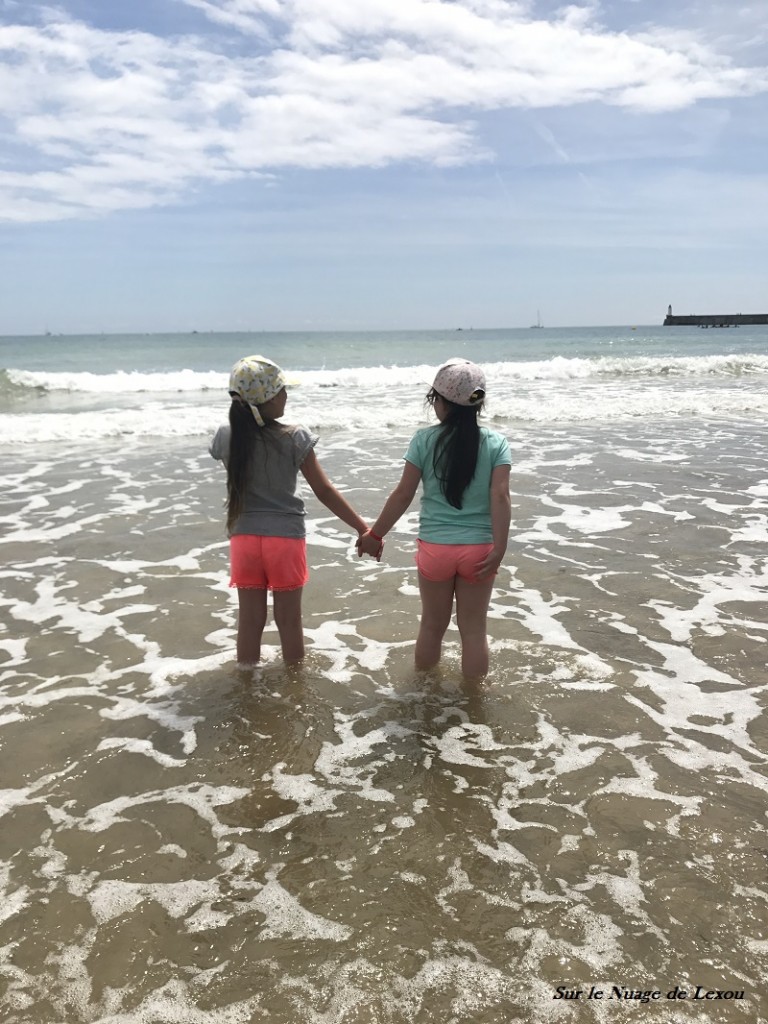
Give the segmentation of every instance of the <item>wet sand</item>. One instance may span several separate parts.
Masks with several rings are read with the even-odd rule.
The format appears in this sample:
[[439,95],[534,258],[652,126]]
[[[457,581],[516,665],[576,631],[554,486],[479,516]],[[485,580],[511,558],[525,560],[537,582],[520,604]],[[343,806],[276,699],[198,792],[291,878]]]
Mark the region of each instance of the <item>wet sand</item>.
[[[458,673],[457,632],[451,629],[441,670],[419,677],[411,667],[419,598],[412,560],[417,510],[390,536],[382,565],[356,560],[347,533],[309,500],[310,581],[305,597],[306,665],[286,672],[269,630],[265,666],[251,673],[233,666],[234,598],[227,585],[221,473],[190,441],[126,450],[105,445],[87,453],[36,448],[5,460],[0,648],[0,1006],[13,1024],[101,1022],[466,1022],[613,1021],[632,1013],[656,1021],[765,1021],[768,954],[768,732],[766,725],[768,462],[754,425],[676,421],[663,425],[522,434],[513,437],[513,537],[491,604],[492,672],[483,689],[467,690]],[[401,439],[370,448],[338,433],[319,449],[323,465],[371,517],[398,476]]]

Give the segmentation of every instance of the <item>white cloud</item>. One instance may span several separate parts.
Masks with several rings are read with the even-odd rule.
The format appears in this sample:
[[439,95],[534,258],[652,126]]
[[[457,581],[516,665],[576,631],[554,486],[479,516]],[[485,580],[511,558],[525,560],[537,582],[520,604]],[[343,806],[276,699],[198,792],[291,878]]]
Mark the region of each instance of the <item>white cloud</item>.
[[590,6],[564,8],[556,19],[535,18],[529,4],[485,0],[181,0],[218,25],[217,34],[164,38],[145,31],[109,32],[71,19],[65,12],[41,8],[38,23],[0,26],[0,113],[16,153],[0,162],[0,217],[9,220],[66,218],[177,201],[197,184],[272,172],[284,167],[325,168],[377,167],[409,159],[447,166],[491,157],[470,119],[480,111],[571,106],[591,101],[642,111],[680,110],[701,100],[746,96],[768,90],[768,70],[734,66],[693,35],[645,30],[642,36],[606,31]]
[[269,33],[262,16],[280,17],[280,0],[235,0],[223,6],[212,0],[180,0],[184,3],[203,12],[212,21],[222,25],[235,28],[241,32],[259,37],[269,38]]

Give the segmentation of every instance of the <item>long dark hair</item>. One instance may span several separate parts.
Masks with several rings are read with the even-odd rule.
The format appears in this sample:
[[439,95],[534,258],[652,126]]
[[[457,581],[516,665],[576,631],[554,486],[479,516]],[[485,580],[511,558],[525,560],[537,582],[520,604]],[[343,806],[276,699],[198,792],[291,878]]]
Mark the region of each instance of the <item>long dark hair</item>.
[[462,406],[449,401],[432,388],[426,397],[427,403],[433,406],[437,398],[441,399],[449,410],[447,415],[440,425],[439,432],[433,455],[434,470],[444,496],[451,506],[461,510],[464,492],[472,481],[476,470],[480,443],[480,429],[477,421],[483,402],[473,406]]
[[231,431],[229,453],[227,467],[227,530],[231,531],[235,521],[243,510],[247,481],[247,475],[253,449],[259,435],[259,431],[265,429],[258,426],[248,404],[237,397],[233,397],[229,412],[229,420]]

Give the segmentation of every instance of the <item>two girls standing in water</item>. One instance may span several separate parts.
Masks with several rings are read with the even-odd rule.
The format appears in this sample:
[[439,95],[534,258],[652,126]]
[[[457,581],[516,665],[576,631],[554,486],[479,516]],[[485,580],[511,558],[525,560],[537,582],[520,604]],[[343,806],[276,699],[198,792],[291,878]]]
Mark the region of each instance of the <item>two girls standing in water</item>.
[[227,465],[227,526],[230,537],[231,584],[238,589],[239,608],[237,658],[241,663],[258,663],[267,609],[267,589],[274,592],[274,614],[286,663],[298,662],[304,654],[300,596],[307,579],[304,504],[295,492],[300,471],[320,501],[358,534],[357,551],[380,558],[384,537],[410,505],[421,481],[423,490],[417,559],[422,612],[415,654],[416,669],[423,670],[436,666],[455,602],[462,647],[462,671],[467,678],[480,678],[488,671],[487,614],[494,578],[506,550],[510,519],[509,478],[511,459],[506,438],[477,424],[485,396],[485,378],[479,366],[462,359],[451,360],[439,369],[427,398],[440,422],[415,434],[407,450],[402,477],[371,530],[326,477],[313,450],[318,438],[303,427],[279,424],[286,405],[285,377],[278,366],[258,355],[239,360],[230,376],[230,425],[218,430],[209,451]]

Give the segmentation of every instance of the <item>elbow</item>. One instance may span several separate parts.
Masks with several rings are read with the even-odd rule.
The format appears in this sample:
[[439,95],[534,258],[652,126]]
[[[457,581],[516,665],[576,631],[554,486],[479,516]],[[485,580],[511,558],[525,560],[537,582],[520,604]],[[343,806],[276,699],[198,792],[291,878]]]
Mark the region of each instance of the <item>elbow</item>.
[[335,493],[334,487],[328,482],[323,482],[317,486],[311,488],[315,496],[322,504],[327,506],[328,502],[332,499]]
[[500,524],[509,522],[511,518],[511,502],[509,496],[499,495],[491,502],[491,513],[492,519]]
[[392,496],[400,515],[403,514],[408,509],[414,498],[414,492],[404,489],[396,488]]

